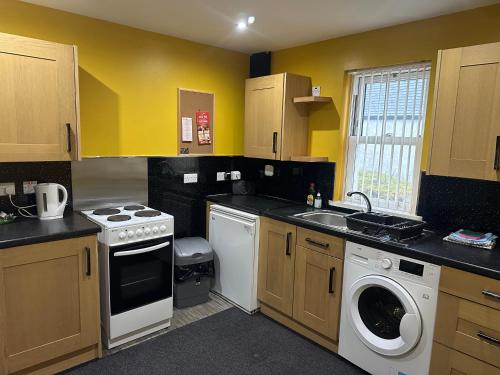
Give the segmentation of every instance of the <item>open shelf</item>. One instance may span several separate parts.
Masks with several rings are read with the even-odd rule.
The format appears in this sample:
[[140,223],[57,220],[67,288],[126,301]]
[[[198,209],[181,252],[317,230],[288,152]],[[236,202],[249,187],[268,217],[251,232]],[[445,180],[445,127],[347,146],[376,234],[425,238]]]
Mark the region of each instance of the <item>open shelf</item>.
[[294,97],[293,100],[294,103],[328,103],[332,101],[332,97],[318,96],[307,96],[303,97]]
[[305,162],[328,162],[328,157],[312,156],[292,156],[290,161]]

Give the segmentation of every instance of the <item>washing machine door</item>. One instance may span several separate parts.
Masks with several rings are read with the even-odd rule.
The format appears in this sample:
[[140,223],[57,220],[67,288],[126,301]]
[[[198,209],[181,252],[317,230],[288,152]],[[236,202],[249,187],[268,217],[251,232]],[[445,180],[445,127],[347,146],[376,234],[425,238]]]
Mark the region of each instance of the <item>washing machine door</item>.
[[352,327],[359,339],[370,349],[380,354],[388,356],[399,356],[411,351],[419,342],[422,332],[422,321],[417,305],[411,296],[400,284],[389,278],[378,275],[372,275],[359,278],[351,287],[345,303],[350,303],[348,318]]

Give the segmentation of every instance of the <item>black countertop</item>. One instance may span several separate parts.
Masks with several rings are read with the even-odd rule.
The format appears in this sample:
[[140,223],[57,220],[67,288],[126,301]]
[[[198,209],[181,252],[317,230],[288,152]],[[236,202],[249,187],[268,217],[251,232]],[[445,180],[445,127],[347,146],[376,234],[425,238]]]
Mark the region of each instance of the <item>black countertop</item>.
[[311,208],[294,202],[259,196],[241,196],[228,194],[207,196],[207,200],[233,208],[241,210],[304,227],[310,229],[344,238],[347,240],[393,253],[443,266],[447,266],[490,277],[500,280],[500,249],[487,250],[450,243],[442,240],[445,234],[432,231],[424,231],[423,236],[417,239],[401,242],[385,241],[354,231],[344,231],[306,221],[293,215],[307,211],[315,211]]
[[279,198],[264,196],[238,195],[233,194],[220,194],[207,196],[207,200],[219,204],[233,208],[242,210],[249,213],[257,215],[262,215],[262,213],[270,210],[293,206],[301,206],[298,203]]
[[101,229],[98,225],[88,220],[78,213],[72,213],[60,219],[49,220],[27,219],[21,219],[10,224],[0,225],[0,249],[18,246],[45,242],[59,240],[76,237],[98,233]]

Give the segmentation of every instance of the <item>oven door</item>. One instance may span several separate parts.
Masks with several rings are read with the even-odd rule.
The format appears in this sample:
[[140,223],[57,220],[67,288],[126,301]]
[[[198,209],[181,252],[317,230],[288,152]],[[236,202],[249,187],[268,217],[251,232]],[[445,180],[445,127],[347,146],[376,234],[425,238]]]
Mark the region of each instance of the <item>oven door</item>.
[[111,316],[161,300],[172,297],[173,267],[173,236],[131,244],[109,247],[110,290]]

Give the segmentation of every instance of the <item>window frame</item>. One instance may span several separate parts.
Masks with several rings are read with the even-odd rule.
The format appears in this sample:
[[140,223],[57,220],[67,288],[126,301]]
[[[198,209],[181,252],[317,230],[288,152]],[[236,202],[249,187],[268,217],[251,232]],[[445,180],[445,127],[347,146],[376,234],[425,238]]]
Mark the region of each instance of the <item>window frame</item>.
[[[360,144],[381,144],[378,140],[384,137],[384,145],[415,146],[415,154],[412,182],[411,202],[408,209],[393,209],[389,207],[379,207],[378,199],[370,198],[376,211],[389,213],[411,218],[422,219],[416,213],[420,184],[422,153],[428,106],[430,83],[432,65],[430,61],[422,61],[420,62],[353,71],[348,72],[349,76],[346,92],[346,118],[344,122],[346,129],[344,133],[344,151],[341,192],[340,198],[332,203],[338,206],[359,209],[365,207],[364,201],[359,200],[359,204],[355,201],[346,198],[348,187],[353,185],[356,145]],[[401,72],[406,70],[411,79],[411,70],[422,69],[417,71],[416,79],[419,79],[418,74],[422,74],[422,78],[428,79],[422,89],[421,112],[421,119],[416,121],[418,127],[421,120],[420,134],[414,137],[405,137],[404,133],[399,137],[376,135],[354,135],[353,126],[359,126],[359,122],[354,122],[360,118],[355,118],[355,114],[365,110],[364,105],[364,96],[360,97],[363,101],[359,112],[361,76],[371,75],[373,84],[373,75],[380,74],[380,82],[391,82],[390,78],[384,81],[383,76]],[[386,85],[386,90],[383,109],[384,113],[382,117],[382,134],[387,122],[388,94],[391,85]],[[415,112],[415,106],[411,111]],[[398,116],[398,110],[394,116]],[[368,141],[363,143],[359,140]],[[382,147],[380,153],[384,152]],[[390,143],[385,141],[390,139]],[[398,144],[398,140],[403,141]]]

